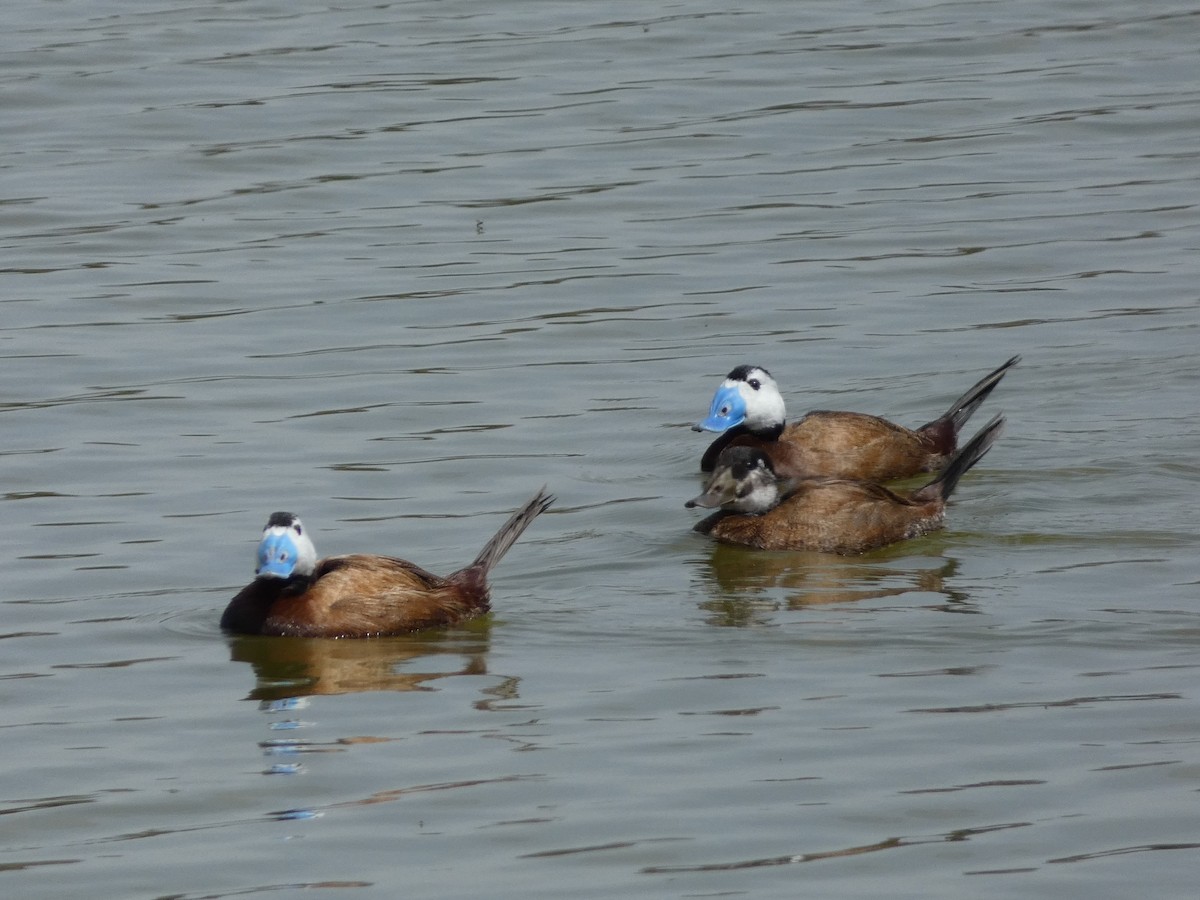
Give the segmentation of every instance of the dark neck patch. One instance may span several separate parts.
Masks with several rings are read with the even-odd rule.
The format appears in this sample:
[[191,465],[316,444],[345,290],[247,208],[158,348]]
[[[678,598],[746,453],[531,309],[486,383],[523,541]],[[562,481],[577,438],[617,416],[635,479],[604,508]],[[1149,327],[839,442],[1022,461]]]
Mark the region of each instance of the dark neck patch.
[[716,527],[719,522],[728,517],[736,514],[726,510],[720,509],[698,522],[693,528],[693,531],[702,534],[709,534]]
[[744,435],[748,435],[764,443],[771,443],[777,441],[781,436],[785,427],[783,423],[760,431],[750,431],[744,424],[740,424],[719,435],[710,445],[703,454],[700,465],[701,472],[712,472],[720,453],[736,439]]
[[743,425],[738,425],[724,432],[715,439],[702,456],[700,467],[701,472],[709,472],[713,471],[717,459],[721,452],[737,437],[748,432]]
[[773,442],[778,440],[781,436],[785,428],[785,424],[781,422],[775,425],[762,429],[751,432],[756,437],[768,442]]

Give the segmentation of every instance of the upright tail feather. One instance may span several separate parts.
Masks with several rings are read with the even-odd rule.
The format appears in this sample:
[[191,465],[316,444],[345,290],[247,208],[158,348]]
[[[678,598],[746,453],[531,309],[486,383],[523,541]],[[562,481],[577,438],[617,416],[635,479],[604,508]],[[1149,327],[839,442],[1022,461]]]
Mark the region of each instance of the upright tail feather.
[[1008,371],[1020,361],[1020,355],[1014,355],[1002,365],[985,376],[958,398],[942,416],[922,427],[919,431],[936,430],[945,423],[949,423],[955,438],[968,420],[993,390]]
[[975,465],[991,448],[995,441],[1003,431],[1006,419],[1001,415],[997,415],[984,426],[949,462],[937,477],[912,495],[915,500],[925,501],[938,498],[945,500],[951,495],[961,477]]
[[485,578],[494,565],[501,559],[536,517],[546,510],[554,501],[556,497],[547,493],[544,486],[535,496],[514,513],[486,544],[471,564],[461,572],[472,571]]

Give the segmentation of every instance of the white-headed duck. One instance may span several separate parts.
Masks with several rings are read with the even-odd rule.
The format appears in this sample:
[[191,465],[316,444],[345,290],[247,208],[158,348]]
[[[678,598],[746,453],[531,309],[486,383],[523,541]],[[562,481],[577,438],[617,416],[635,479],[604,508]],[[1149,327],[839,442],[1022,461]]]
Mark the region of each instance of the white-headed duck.
[[695,530],[727,543],[767,550],[816,550],[846,555],[857,554],[931,532],[943,526],[946,502],[961,477],[986,454],[1003,430],[1004,418],[998,415],[965,445],[932,481],[920,488],[902,495],[876,483],[827,477],[780,480],[768,455],[758,448],[741,446],[724,449],[704,492],[684,505],[720,509],[695,526]]
[[221,617],[221,628],[237,633],[315,637],[362,637],[401,634],[432,627],[450,625],[489,610],[488,574],[535,518],[547,509],[555,499],[543,489],[510,517],[484,547],[471,564],[443,578],[400,558],[358,554],[319,558],[298,516],[280,511],[270,516],[257,551],[256,578],[232,599]]
[[779,477],[824,476],[886,482],[940,469],[955,452],[960,429],[1021,356],[1014,356],[959,397],[943,415],[914,431],[873,415],[839,411],[811,411],[792,424],[786,422],[784,402],[774,379],[763,367],[744,365],[733,369],[714,395],[708,417],[692,428],[697,431],[723,432],[702,456],[701,471],[712,471],[721,452],[729,446],[757,447],[766,453]]

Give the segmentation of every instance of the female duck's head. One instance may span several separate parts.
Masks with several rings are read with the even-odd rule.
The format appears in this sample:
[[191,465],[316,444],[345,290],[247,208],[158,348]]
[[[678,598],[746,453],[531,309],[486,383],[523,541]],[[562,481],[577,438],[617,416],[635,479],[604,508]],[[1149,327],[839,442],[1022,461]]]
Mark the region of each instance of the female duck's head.
[[296,515],[286,512],[276,512],[270,516],[257,550],[256,576],[286,579],[295,576],[309,576],[314,571],[317,559],[315,547],[305,532],[302,523]]
[[703,493],[685,503],[686,507],[719,508],[723,511],[754,515],[767,512],[780,502],[780,488],[778,478],[768,457],[760,449],[736,445],[722,451]]
[[785,405],[776,383],[768,371],[761,367],[744,365],[732,370],[714,394],[708,417],[692,428],[697,431],[723,432],[740,425],[753,434],[776,438],[781,433],[786,420]]

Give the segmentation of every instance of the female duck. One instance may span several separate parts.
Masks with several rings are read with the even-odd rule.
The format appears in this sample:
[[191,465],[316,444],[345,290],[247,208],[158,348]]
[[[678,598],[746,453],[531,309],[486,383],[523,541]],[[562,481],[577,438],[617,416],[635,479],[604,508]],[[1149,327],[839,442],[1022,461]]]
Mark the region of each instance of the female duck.
[[734,446],[723,451],[704,493],[686,503],[687,507],[719,508],[718,512],[699,523],[694,529],[724,542],[769,550],[817,550],[850,556],[933,531],[943,526],[946,501],[963,475],[986,454],[1003,429],[1004,419],[998,415],[958,452],[935,479],[911,493],[900,494],[874,483],[833,478],[805,478],[781,486],[768,455],[758,448]]
[[767,454],[776,472],[783,477],[824,476],[882,482],[940,469],[955,451],[960,429],[1020,357],[1016,355],[971,387],[941,416],[914,431],[872,415],[838,411],[813,411],[787,426],[784,403],[774,380],[764,368],[744,365],[733,370],[715,393],[708,418],[692,427],[697,431],[724,432],[703,455],[700,471],[711,472],[720,453],[728,446],[758,447]]
[[509,518],[470,565],[442,579],[402,559],[362,554],[318,558],[313,544],[296,515],[278,511],[270,516],[257,551],[258,563],[255,580],[234,597],[225,610],[220,623],[223,629],[238,633],[316,637],[360,637],[398,634],[455,623],[489,610],[488,573],[537,516],[549,508],[554,498],[542,490]]

